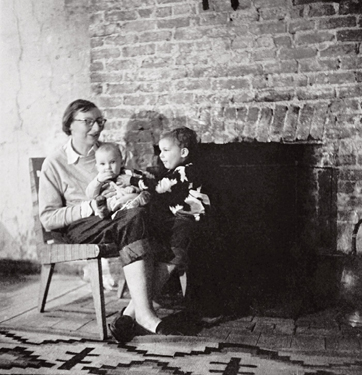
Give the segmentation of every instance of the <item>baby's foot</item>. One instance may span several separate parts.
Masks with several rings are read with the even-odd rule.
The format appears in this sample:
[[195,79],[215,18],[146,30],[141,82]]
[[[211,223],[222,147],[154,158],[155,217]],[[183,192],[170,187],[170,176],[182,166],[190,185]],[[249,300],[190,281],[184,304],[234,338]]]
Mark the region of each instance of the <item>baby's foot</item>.
[[104,289],[109,290],[113,290],[114,286],[115,286],[115,282],[111,275],[103,275],[102,281],[103,279],[103,285]]
[[102,265],[102,275],[103,285],[104,289],[108,290],[112,290],[115,285],[115,281],[111,274],[109,264],[107,259],[103,258],[101,259]]

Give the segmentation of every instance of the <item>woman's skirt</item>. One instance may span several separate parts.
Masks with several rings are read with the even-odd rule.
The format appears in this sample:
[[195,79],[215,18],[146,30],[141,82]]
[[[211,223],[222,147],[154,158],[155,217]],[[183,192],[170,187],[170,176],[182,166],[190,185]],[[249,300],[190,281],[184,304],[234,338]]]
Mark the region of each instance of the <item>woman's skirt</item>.
[[115,243],[119,248],[120,260],[123,267],[137,260],[150,256],[154,257],[163,249],[158,246],[150,239],[147,222],[147,209],[140,207],[131,209],[118,211],[117,215],[112,219],[101,219],[97,216],[92,216],[79,220],[60,230],[52,232],[54,239],[67,243],[71,243],[84,244],[89,243],[93,244],[110,243]]

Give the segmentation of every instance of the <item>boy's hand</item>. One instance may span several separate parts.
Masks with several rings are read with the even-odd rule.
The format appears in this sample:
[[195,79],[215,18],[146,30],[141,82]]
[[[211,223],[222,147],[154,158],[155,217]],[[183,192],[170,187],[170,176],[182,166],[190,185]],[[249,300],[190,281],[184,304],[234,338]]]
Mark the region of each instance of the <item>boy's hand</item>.
[[124,190],[126,194],[136,193],[137,192],[137,188],[133,186],[126,186],[128,187],[124,187],[123,190]]
[[102,183],[112,179],[114,177],[113,172],[105,172],[101,173],[98,173],[97,178],[98,181]]
[[131,176],[124,174],[123,174],[117,177],[117,185],[124,186],[129,186],[130,184]]

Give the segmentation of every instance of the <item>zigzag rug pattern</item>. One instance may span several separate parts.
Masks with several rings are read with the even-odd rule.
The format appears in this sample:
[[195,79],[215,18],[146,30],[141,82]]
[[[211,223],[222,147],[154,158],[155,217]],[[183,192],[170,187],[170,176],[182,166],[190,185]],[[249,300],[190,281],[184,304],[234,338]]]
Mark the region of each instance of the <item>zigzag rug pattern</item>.
[[223,343],[198,337],[160,336],[153,335],[137,337],[124,347],[113,341],[102,342],[68,337],[57,338],[57,336],[8,330],[0,330],[0,374],[53,374],[57,375],[72,374],[90,374],[109,375],[128,374],[147,375],[158,374],[197,375],[211,374],[234,375],[259,375],[263,374],[278,375],[311,375],[356,375],[362,373],[362,361],[355,356],[312,356],[306,354],[267,350],[259,347],[240,344]]

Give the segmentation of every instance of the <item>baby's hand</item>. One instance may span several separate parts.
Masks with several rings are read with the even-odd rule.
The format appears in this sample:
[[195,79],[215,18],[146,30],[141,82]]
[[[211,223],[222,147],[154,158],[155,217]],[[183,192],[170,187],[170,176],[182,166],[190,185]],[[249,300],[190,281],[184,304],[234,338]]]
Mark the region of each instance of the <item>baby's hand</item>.
[[124,187],[120,187],[116,185],[117,187],[117,196],[119,197],[138,192],[136,188],[132,186]]
[[130,200],[136,198],[138,194],[125,194],[124,196],[120,197],[114,197],[110,200],[107,200],[107,204],[109,203],[112,212],[113,212],[121,208],[122,208],[122,206]]
[[98,173],[97,178],[98,181],[102,183],[106,181],[111,180],[114,176],[112,172],[101,172],[103,173]]
[[111,180],[110,185],[116,192],[117,196],[117,197],[121,197],[127,194],[129,194],[126,190],[126,188],[119,186],[112,181]]

